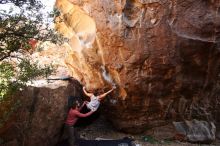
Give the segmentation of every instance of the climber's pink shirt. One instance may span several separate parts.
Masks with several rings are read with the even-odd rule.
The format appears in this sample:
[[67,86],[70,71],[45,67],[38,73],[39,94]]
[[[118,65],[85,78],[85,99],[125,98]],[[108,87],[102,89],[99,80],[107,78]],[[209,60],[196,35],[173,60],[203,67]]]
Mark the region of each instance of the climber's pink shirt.
[[71,108],[69,111],[67,118],[65,123],[68,125],[73,126],[77,121],[79,117],[86,117],[90,116],[93,112],[91,111],[85,114],[80,113],[78,110],[74,109]]

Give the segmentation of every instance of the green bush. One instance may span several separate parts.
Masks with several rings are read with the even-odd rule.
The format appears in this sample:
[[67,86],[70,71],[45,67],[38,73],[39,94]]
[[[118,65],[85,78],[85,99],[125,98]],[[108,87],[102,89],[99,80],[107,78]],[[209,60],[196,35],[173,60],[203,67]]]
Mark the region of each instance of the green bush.
[[[8,13],[0,9],[0,104],[4,98],[8,97],[17,90],[25,86],[27,82],[31,81],[31,80],[41,76],[45,77],[52,73],[53,68],[52,65],[40,67],[38,63],[30,61],[30,58],[28,57],[33,50],[30,40],[35,40],[39,42],[47,41],[54,42],[62,42],[63,39],[54,30],[49,27],[51,21],[46,21],[44,16],[45,14],[40,13],[40,8],[44,6],[37,0],[36,1],[28,0],[15,1],[11,0],[0,1],[0,4],[12,2],[21,9],[20,13],[13,14],[13,9]],[[57,12],[53,11],[54,15],[50,14],[51,16],[55,16]],[[45,20],[47,23],[44,23]]]

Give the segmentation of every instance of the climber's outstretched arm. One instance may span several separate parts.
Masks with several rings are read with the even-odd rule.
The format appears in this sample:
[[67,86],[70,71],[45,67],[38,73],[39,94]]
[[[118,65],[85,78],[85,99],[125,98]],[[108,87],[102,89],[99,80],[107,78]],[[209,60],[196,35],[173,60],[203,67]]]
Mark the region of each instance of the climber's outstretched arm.
[[114,86],[113,88],[105,93],[102,94],[98,96],[99,100],[101,101],[102,100],[110,93],[116,88]]
[[93,96],[93,94],[86,91],[85,87],[83,87],[83,92],[84,92],[86,96],[91,97]]

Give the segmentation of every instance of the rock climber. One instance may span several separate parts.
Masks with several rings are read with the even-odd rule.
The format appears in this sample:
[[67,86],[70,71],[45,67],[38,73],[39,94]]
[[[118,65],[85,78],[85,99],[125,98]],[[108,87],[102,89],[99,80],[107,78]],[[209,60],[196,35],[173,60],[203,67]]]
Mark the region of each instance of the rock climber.
[[86,96],[90,97],[90,101],[87,103],[86,104],[87,108],[91,110],[92,111],[96,111],[98,108],[100,104],[101,99],[102,100],[110,93],[115,89],[116,89],[116,86],[113,86],[113,88],[105,93],[104,93],[100,95],[96,96],[92,93],[87,92],[84,86],[83,88],[83,92],[84,92]]

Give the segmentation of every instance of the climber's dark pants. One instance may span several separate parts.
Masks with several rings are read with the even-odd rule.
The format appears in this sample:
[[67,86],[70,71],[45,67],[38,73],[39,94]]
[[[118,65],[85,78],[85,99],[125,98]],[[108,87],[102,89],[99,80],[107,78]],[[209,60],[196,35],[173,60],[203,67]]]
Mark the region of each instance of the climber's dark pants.
[[68,141],[70,146],[75,146],[75,144],[77,136],[76,131],[74,127],[75,126],[71,126],[66,124],[65,126],[67,130],[68,134]]

